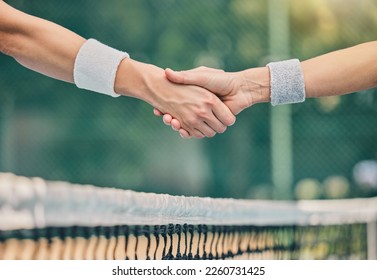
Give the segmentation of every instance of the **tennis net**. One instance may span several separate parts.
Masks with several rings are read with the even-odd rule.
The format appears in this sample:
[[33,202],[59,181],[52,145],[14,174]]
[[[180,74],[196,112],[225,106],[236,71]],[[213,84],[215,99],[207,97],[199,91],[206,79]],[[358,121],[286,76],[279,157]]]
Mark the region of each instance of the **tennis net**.
[[174,196],[66,183],[46,181],[40,178],[28,178],[8,173],[0,173],[0,259],[120,259],[124,260],[163,259],[171,260],[178,259],[376,259],[377,243],[376,223],[377,219],[377,198],[322,201],[268,201]]

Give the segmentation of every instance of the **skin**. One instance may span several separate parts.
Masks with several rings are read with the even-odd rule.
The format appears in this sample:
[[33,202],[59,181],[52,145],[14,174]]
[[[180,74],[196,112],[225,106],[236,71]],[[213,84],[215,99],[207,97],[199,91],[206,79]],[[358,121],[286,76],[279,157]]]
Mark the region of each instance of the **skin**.
[[[207,89],[193,85],[183,85],[170,82],[166,77],[164,70],[153,65],[139,62],[132,59],[125,59],[120,63],[117,73],[114,88],[115,92],[122,95],[137,98],[150,104],[161,112],[173,115],[187,133],[197,138],[212,137],[217,133],[223,133],[227,127],[235,122],[235,117],[227,106]],[[86,39],[63,27],[48,21],[29,15],[17,10],[0,0],[0,51],[12,57],[23,66],[50,77],[68,82],[74,83],[73,71],[76,55]]]
[[[301,64],[305,82],[306,98],[318,98],[328,96],[342,95],[375,87],[377,87],[377,41],[365,43],[319,56],[302,62]],[[270,102],[270,80],[269,71],[267,67],[249,69],[243,71],[232,73],[223,72],[223,71],[202,67],[188,71],[176,72],[169,69],[165,71],[167,78],[174,83],[192,85],[197,85],[207,89],[218,95],[223,102],[230,108],[234,115],[255,104],[263,102]],[[178,131],[183,138],[190,138],[192,135],[182,127],[178,119],[171,117],[174,115],[164,114],[155,108],[154,112],[156,116],[163,116],[164,124],[171,125],[174,130]]]

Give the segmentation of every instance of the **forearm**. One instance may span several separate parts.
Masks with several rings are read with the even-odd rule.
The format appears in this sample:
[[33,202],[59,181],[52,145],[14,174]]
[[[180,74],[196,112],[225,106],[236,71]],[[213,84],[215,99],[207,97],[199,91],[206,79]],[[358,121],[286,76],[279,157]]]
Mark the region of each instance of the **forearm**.
[[[358,45],[350,48],[333,52],[304,61],[301,64],[304,78],[305,88],[305,94],[307,98],[341,95],[367,89],[377,86],[377,41]],[[239,78],[242,82],[239,83],[238,91],[244,93],[243,95],[249,97],[250,102],[248,106],[258,103],[270,101],[270,80],[268,67],[263,67],[259,68],[254,68],[239,72]]]
[[307,60],[302,62],[302,66],[305,82],[306,97],[319,97],[345,94],[367,89],[377,86],[377,41],[374,41],[349,48],[333,52]]
[[11,7],[3,2],[0,2],[0,50],[4,53],[11,56],[16,59],[19,63],[28,68],[54,78],[73,83],[73,69],[76,56],[85,39],[78,35],[56,24],[21,12]]

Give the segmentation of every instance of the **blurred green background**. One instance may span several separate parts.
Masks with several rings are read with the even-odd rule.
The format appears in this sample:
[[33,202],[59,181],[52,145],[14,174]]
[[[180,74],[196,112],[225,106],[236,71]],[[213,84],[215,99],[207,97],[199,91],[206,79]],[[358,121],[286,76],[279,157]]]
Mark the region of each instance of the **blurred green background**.
[[[377,192],[377,89],[338,97],[308,100],[302,104],[273,108],[268,104],[260,104],[242,112],[238,117],[236,124],[224,134],[211,139],[197,140],[184,140],[153,116],[151,106],[138,100],[123,97],[116,99],[78,89],[73,85],[51,79],[26,69],[16,63],[12,58],[0,54],[0,170],[27,176],[39,176],[51,180],[58,180],[160,193],[221,197],[277,199],[296,198],[325,198],[374,196]],[[75,0],[24,1],[11,0],[7,3],[25,12],[56,22],[88,38],[95,38],[116,48],[129,52],[132,58],[164,67],[187,69],[202,65],[222,68],[229,72],[264,65],[271,60],[295,57],[303,60],[328,52],[377,39],[377,2],[373,0],[268,0],[109,0],[105,1]]]

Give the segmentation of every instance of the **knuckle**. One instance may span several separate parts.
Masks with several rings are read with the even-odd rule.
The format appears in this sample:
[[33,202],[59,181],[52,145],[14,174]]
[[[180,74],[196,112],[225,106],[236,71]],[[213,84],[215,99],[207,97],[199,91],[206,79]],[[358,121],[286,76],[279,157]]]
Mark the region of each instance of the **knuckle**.
[[[196,126],[196,125],[198,122],[198,117],[194,115],[189,117],[188,116],[187,120],[186,120],[189,127]],[[198,114],[199,113],[195,114],[198,115]]]
[[200,119],[204,119],[205,120],[209,119],[209,114],[208,110],[205,109],[207,108],[200,108],[202,109],[198,110],[197,115]]
[[208,92],[207,95],[208,100],[213,103],[217,100],[218,100],[218,98],[214,93],[210,92]]
[[215,95],[209,92],[207,92],[203,94],[204,102],[206,104],[212,106],[214,105],[217,99]]

